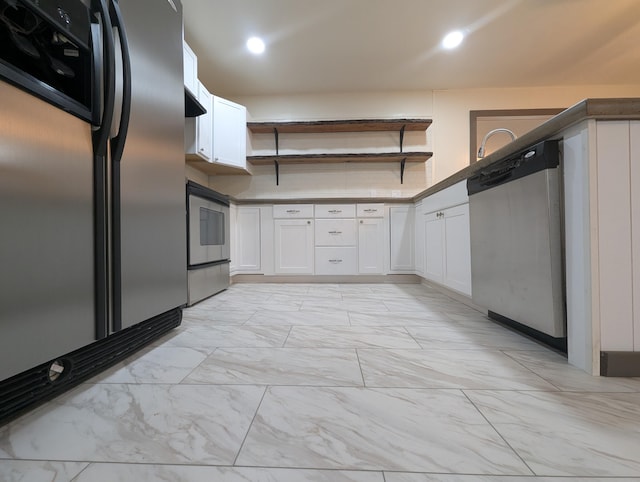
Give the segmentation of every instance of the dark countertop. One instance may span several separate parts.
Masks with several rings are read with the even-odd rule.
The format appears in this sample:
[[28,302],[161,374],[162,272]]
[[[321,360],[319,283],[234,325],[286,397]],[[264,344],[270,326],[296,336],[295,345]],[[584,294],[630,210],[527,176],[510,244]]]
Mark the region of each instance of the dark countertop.
[[320,204],[375,203],[411,203],[419,201],[470,177],[480,170],[491,164],[539,142],[553,137],[566,129],[587,119],[616,120],[623,120],[640,119],[640,98],[592,98],[583,100],[555,116],[544,123],[482,159],[464,168],[445,179],[412,197],[398,198],[354,198],[266,199],[230,199],[237,204],[302,204],[309,203]]

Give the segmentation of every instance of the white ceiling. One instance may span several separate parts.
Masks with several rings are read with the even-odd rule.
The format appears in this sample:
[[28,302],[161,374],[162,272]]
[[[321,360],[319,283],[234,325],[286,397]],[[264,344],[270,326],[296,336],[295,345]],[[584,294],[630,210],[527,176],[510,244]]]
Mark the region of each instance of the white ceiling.
[[[186,40],[198,55],[200,79],[211,91],[223,96],[308,93],[449,89],[458,88],[579,85],[596,84],[640,84],[640,0],[183,0]],[[454,51],[444,51],[439,47],[442,36],[454,28],[466,31],[468,36],[462,46]],[[268,49],[260,58],[249,54],[245,47],[246,38],[253,35],[263,36]]]

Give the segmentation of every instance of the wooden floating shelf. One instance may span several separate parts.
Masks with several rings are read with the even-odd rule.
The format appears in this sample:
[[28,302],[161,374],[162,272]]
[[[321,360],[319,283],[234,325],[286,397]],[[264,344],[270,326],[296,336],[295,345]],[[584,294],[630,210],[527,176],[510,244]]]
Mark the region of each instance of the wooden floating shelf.
[[322,163],[343,163],[347,162],[370,163],[399,162],[403,161],[415,163],[426,161],[433,156],[431,152],[407,152],[403,153],[359,153],[337,154],[317,154],[293,155],[247,156],[247,162],[253,165],[272,165],[276,160],[280,165],[291,164]]
[[361,120],[338,120],[316,121],[272,122],[248,122],[247,126],[252,133],[263,134],[273,134],[275,130],[279,133],[326,133],[349,132],[369,132],[392,131],[399,131],[403,129],[406,131],[422,131],[427,129],[433,122],[429,119],[365,119]]

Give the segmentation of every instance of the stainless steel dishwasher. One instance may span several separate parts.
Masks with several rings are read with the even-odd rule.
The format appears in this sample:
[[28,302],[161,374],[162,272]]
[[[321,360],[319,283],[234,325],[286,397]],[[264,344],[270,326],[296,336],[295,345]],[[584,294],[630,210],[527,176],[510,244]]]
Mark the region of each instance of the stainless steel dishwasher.
[[467,181],[470,216],[472,282],[472,298],[475,303],[488,309],[490,317],[513,326],[558,348],[566,350],[566,323],[564,293],[560,158],[558,141],[545,141],[489,165]]

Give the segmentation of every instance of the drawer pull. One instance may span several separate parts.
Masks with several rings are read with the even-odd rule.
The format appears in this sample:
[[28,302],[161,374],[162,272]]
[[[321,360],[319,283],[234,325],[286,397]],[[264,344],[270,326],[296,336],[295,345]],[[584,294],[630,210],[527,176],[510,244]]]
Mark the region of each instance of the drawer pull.
[[300,210],[294,209],[293,209],[286,210],[286,213],[291,214],[295,214],[300,213]]
[[364,209],[364,212],[367,213],[374,213],[378,212],[378,209],[377,209],[367,208],[369,209]]
[[329,263],[336,264],[342,263],[343,260],[341,259],[331,259],[330,258]]
[[342,210],[338,210],[335,209],[327,211],[331,214],[337,214],[342,213]]
[[328,234],[333,235],[340,235],[343,233],[340,231],[329,231]]

